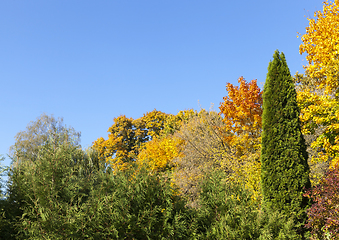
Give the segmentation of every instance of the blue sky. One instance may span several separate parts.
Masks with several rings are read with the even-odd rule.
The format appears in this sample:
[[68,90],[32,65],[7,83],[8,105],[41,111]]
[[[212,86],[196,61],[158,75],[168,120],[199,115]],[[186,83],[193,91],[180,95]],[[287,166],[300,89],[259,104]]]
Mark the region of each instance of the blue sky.
[[[242,75],[247,80],[257,79],[262,85],[265,81],[268,64],[276,49],[285,53],[292,75],[297,71],[303,72],[302,65],[306,65],[305,56],[300,56],[298,50],[301,40],[296,38],[297,32],[304,33],[308,23],[306,16],[313,16],[313,11],[322,9],[322,0],[248,1],[235,1],[217,0],[213,1],[191,0],[113,0],[108,1],[64,0],[52,1],[17,0],[0,2],[0,77],[1,81],[0,154],[6,155],[10,146],[14,144],[14,137],[16,133],[25,129],[28,123],[44,113],[64,118],[64,123],[82,133],[81,143],[85,148],[100,136],[107,138],[107,130],[113,123],[113,118],[123,114],[129,117],[137,118],[154,109],[174,114],[181,110],[200,107],[209,108],[212,102],[216,110],[226,93],[225,86],[227,82],[238,84],[237,79]],[[4,164],[9,165],[11,161],[7,158]]]

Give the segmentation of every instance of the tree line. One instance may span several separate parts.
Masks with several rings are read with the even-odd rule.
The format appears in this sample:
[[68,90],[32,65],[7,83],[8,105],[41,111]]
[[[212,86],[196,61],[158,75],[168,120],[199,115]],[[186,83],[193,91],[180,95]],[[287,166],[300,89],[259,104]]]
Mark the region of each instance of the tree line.
[[276,50],[269,64],[264,90],[258,88],[256,80],[248,82],[242,77],[238,79],[239,87],[228,83],[226,87],[227,94],[217,110],[183,110],[176,114],[168,114],[155,109],[136,119],[120,116],[113,119],[113,125],[108,128],[108,137],[96,139],[88,149],[82,149],[80,143],[80,133],[62,123],[63,119],[43,114],[15,136],[15,143],[10,149],[11,165],[9,169],[1,168],[1,173],[7,172],[9,179],[6,185],[6,192],[1,194],[0,239],[335,239],[339,237],[338,194],[339,105],[338,94],[338,37],[339,13],[338,2],[325,2],[323,11],[315,12],[315,19],[309,19],[309,26],[301,39],[300,53],[307,53],[309,65],[305,67],[305,74],[297,74],[292,77],[284,54]]

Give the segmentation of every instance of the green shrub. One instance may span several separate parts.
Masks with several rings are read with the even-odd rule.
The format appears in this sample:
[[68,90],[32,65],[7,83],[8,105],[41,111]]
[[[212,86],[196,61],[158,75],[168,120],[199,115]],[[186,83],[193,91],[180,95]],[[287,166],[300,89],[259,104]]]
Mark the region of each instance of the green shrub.
[[195,232],[192,222],[193,211],[185,207],[186,203],[174,191],[169,182],[157,175],[151,175],[145,170],[141,170],[136,173],[132,171],[125,172],[107,173],[103,174],[103,179],[99,186],[93,192],[93,197],[86,204],[83,210],[86,213],[81,221],[84,237],[99,239],[189,239],[190,235]]
[[[79,227],[76,220],[83,217],[84,213],[81,208],[87,200],[96,178],[94,173],[96,170],[88,165],[87,158],[79,147],[65,143],[54,146],[47,142],[44,146],[40,147],[38,157],[32,161],[28,159],[12,170],[12,175],[11,194],[8,200],[10,205],[15,206],[20,209],[16,218],[12,220],[18,232],[17,239],[64,239],[77,238],[79,235]],[[92,171],[92,175],[87,174]]]
[[202,239],[265,239],[299,239],[295,230],[294,220],[287,217],[278,212],[268,212],[260,209],[260,206],[253,202],[250,191],[248,191],[242,186],[237,183],[225,181],[226,177],[225,173],[216,170],[206,177],[201,187],[202,189],[200,201],[201,206],[198,210],[198,221],[197,219],[198,230]]
[[12,205],[19,200],[20,211],[12,222],[17,229],[16,239],[187,239],[195,232],[192,222],[193,211],[185,207],[186,202],[180,198],[168,180],[157,175],[151,175],[144,169],[138,171],[132,170],[121,172],[113,172],[107,167],[98,168],[89,161],[90,155],[86,154],[76,147],[63,143],[56,148],[48,144],[41,148],[38,156],[34,162],[26,161],[21,164],[19,169],[14,170],[12,179],[14,188]]

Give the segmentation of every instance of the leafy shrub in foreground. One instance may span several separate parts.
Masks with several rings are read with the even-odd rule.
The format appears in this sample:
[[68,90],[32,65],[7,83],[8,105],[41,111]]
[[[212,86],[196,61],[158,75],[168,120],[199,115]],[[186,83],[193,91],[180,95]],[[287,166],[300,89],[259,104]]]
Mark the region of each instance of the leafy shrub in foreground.
[[169,182],[156,175],[151,175],[145,170],[141,170],[136,173],[131,171],[118,172],[114,173],[105,173],[101,183],[93,192],[93,196],[83,209],[85,213],[84,217],[81,221],[84,237],[99,239],[188,239],[194,231],[190,223],[192,222],[191,215],[192,211],[185,207],[186,202],[182,200],[175,194]]
[[15,226],[16,239],[189,239],[190,234],[195,232],[191,224],[193,211],[185,207],[186,203],[175,192],[169,181],[157,175],[152,175],[144,169],[120,171],[114,172],[107,167],[91,168],[92,164],[86,164],[91,156],[85,155],[79,148],[66,144],[62,144],[56,147],[47,144],[40,149],[38,157],[34,161],[25,161],[14,171],[12,176],[13,184],[12,198],[8,199],[8,204],[17,206],[20,210],[10,222]]
[[11,220],[17,232],[16,239],[70,239],[79,237],[79,227],[76,220],[83,218],[84,213],[82,207],[89,197],[96,179],[94,176],[97,170],[89,159],[79,147],[64,143],[53,145],[48,142],[45,145],[39,148],[39,153],[34,161],[26,159],[20,163],[17,167],[13,168],[11,177],[10,194],[7,204],[16,215]]
[[295,229],[295,225],[294,221],[278,212],[260,210],[260,206],[254,202],[250,192],[240,185],[234,182],[227,182],[223,179],[227,179],[224,172],[216,171],[207,176],[202,185],[202,189],[200,201],[201,208],[198,211],[198,218],[197,223],[200,234],[203,239],[227,239],[231,240],[246,239],[299,239]]

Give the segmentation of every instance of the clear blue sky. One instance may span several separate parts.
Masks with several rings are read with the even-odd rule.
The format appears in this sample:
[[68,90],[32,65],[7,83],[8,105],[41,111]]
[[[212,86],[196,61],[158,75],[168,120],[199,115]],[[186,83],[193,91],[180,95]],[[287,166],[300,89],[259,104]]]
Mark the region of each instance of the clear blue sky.
[[[209,108],[212,102],[216,110],[226,93],[225,86],[227,82],[238,84],[237,79],[242,75],[247,80],[257,79],[259,83],[264,83],[266,77],[268,64],[276,49],[285,53],[292,75],[297,71],[302,72],[305,64],[305,56],[300,56],[298,50],[301,40],[296,38],[297,32],[304,33],[308,22],[305,16],[313,16],[313,11],[322,9],[322,0],[251,1],[199,0],[111,0],[104,1],[67,0],[17,0],[0,2],[0,73],[1,81],[0,154],[7,154],[16,133],[25,129],[28,123],[45,113],[64,118],[64,123],[82,133],[82,146],[87,147],[100,136],[107,138],[107,130],[113,123],[113,118],[123,114],[129,117],[137,118],[154,109],[174,114],[181,110],[193,108],[199,110],[199,101],[202,107]],[[10,161],[8,157],[4,164],[9,165]]]

